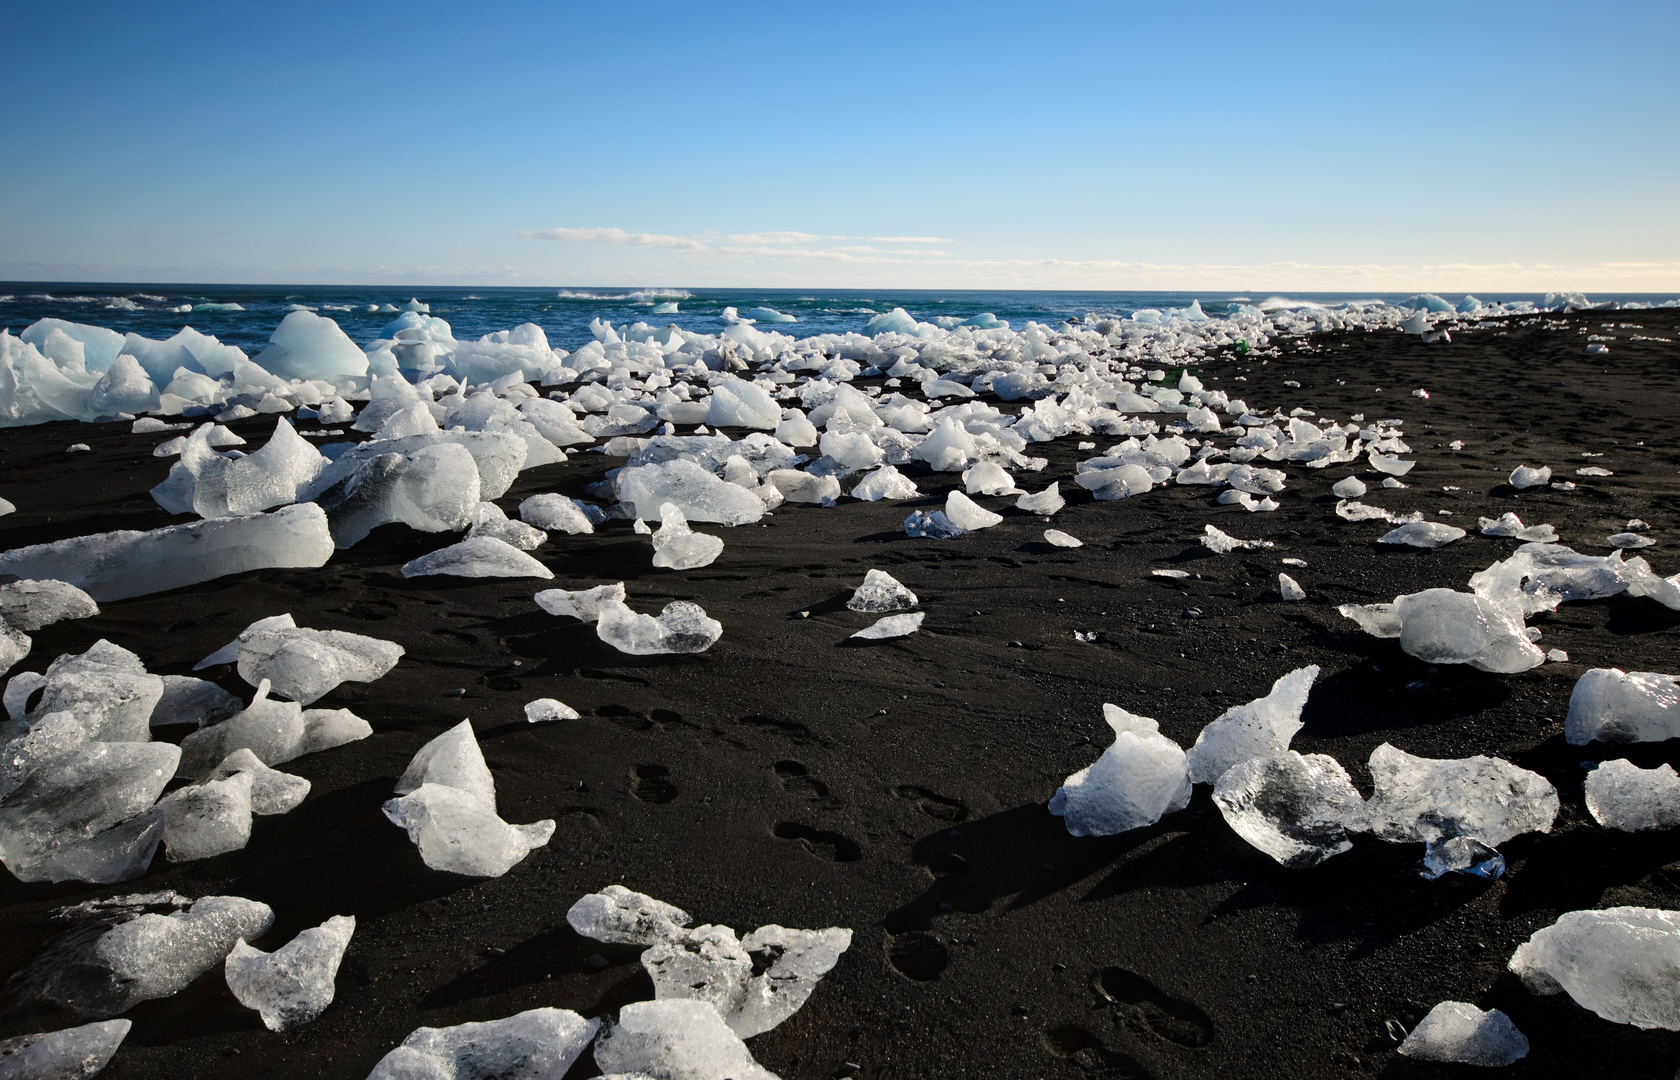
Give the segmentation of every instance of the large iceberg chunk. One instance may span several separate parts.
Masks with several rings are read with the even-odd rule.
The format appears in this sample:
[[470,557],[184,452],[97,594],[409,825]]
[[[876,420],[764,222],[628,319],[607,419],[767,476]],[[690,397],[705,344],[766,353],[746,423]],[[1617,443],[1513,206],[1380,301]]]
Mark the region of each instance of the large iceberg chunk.
[[226,983],[240,1003],[259,1012],[267,1029],[280,1032],[309,1022],[319,1016],[334,999],[336,975],[357,923],[353,916],[334,916],[318,927],[306,929],[274,953],[265,953],[240,940],[235,944],[224,965]]
[[1531,992],[1543,994],[1567,992],[1575,1002],[1607,1020],[1645,1029],[1680,1030],[1680,912],[1630,906],[1567,912],[1552,925],[1535,932],[1512,956],[1507,967],[1521,978]]
[[368,373],[368,357],[332,320],[301,309],[286,315],[271,336],[269,346],[254,358],[254,363],[274,374],[289,379],[314,379],[335,376],[362,376]]
[[293,502],[322,474],[327,462],[316,447],[296,433],[288,421],[281,416],[269,441],[255,452],[234,459],[212,450],[209,441],[214,425],[202,424],[186,441],[166,480],[151,490],[155,502],[171,513],[195,513],[207,518],[245,515]]
[[1243,839],[1287,868],[1307,868],[1352,848],[1347,832],[1365,831],[1368,823],[1363,801],[1343,767],[1327,754],[1304,755],[1288,751],[1271,757],[1249,759],[1234,766],[1219,778],[1212,797],[1229,825]]
[[658,617],[636,613],[621,601],[607,600],[598,605],[597,632],[600,639],[622,652],[633,655],[648,655],[670,653],[696,653],[705,651],[722,636],[722,624],[708,617],[699,605],[686,601],[671,601]]
[[385,453],[358,461],[353,471],[316,496],[316,501],[326,512],[335,546],[342,548],[353,546],[379,525],[398,522],[424,532],[458,531],[469,527],[472,512],[484,495],[480,472],[468,448],[454,443],[436,443],[408,453]]
[[547,1007],[522,1012],[504,1019],[439,1028],[419,1027],[376,1065],[367,1080],[560,1080],[595,1037],[602,1021],[588,1020],[569,1010]]
[[1316,664],[1295,670],[1277,679],[1268,695],[1228,710],[1204,728],[1187,754],[1187,762],[1192,780],[1197,783],[1214,783],[1230,768],[1251,758],[1270,757],[1283,753],[1302,724],[1300,716],[1320,669]]
[[1680,686],[1674,676],[1652,672],[1627,672],[1614,668],[1595,668],[1584,673],[1573,688],[1565,724],[1566,741],[1574,745],[1584,745],[1594,740],[1611,744],[1633,742],[1660,742],[1680,735]]
[[89,535],[0,553],[0,573],[35,579],[50,578],[71,583],[100,603],[184,587],[249,570],[283,567],[318,567],[324,565],[334,550],[326,516],[317,505],[286,506],[278,511],[203,521],[140,532],[126,530]]
[[1071,835],[1110,835],[1155,823],[1165,814],[1187,807],[1192,789],[1185,753],[1174,741],[1159,733],[1157,722],[1150,718],[1137,716],[1109,703],[1104,705],[1105,718],[1117,736],[1094,764],[1069,776],[1049,802],[1049,812],[1063,817]]
[[1527,1055],[1529,1042],[1507,1015],[1498,1009],[1484,1011],[1469,1003],[1444,1000],[1432,1008],[1400,1045],[1398,1053],[1422,1061],[1465,1064],[1488,1067],[1505,1067]]
[[1680,777],[1671,765],[1663,764],[1651,769],[1641,769],[1624,758],[1605,762],[1588,772],[1584,785],[1586,806],[1601,826],[1623,831],[1662,830],[1680,825]]
[[740,1037],[728,1027],[714,1006],[705,1001],[670,999],[628,1004],[621,1010],[618,1022],[597,1039],[593,1053],[597,1064],[607,1075],[695,1080],[778,1080],[777,1076],[758,1065]]
[[1368,763],[1375,790],[1366,805],[1374,832],[1383,839],[1397,842],[1416,841],[1431,843],[1455,837],[1469,837],[1495,848],[1514,836],[1529,832],[1549,832],[1559,807],[1559,796],[1550,782],[1538,774],[1499,759],[1479,755],[1460,759],[1429,759],[1410,755],[1385,742],[1374,750]]
[[706,422],[713,427],[744,427],[770,431],[776,429],[782,421],[781,410],[767,389],[758,384],[736,379],[726,379],[714,382]]

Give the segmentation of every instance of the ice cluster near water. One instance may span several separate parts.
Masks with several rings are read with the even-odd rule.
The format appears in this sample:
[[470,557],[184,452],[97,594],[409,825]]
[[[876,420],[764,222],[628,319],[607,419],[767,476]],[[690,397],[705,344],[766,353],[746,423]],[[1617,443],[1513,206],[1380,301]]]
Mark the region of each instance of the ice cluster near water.
[[1538,930],[1513,953],[1508,965],[1530,991],[1541,995],[1566,992],[1576,1003],[1607,1020],[1645,1029],[1680,1030],[1680,913],[1649,908],[1627,906],[1567,912],[1550,925]]
[[544,1006],[498,1020],[466,1023],[444,1028],[420,1027],[377,1063],[367,1080],[556,1080],[563,1077],[596,1036],[602,1021],[588,1020],[569,1010]]
[[1625,672],[1616,668],[1595,668],[1583,673],[1572,690],[1565,726],[1566,742],[1575,745],[1584,745],[1595,740],[1610,744],[1634,742],[1660,742],[1680,735],[1680,685],[1675,676],[1652,672]]
[[1398,1049],[1399,1054],[1422,1061],[1465,1064],[1488,1067],[1505,1067],[1526,1056],[1529,1050],[1528,1040],[1505,1013],[1497,1009],[1484,1011],[1466,1002],[1444,1001],[1434,1006],[1407,1036]]
[[265,953],[250,947],[243,939],[235,943],[224,964],[227,984],[240,1003],[260,1013],[265,1026],[273,1031],[283,1031],[314,1020],[334,999],[337,970],[354,932],[356,920],[348,916],[334,916],[319,926],[305,930],[275,952]]

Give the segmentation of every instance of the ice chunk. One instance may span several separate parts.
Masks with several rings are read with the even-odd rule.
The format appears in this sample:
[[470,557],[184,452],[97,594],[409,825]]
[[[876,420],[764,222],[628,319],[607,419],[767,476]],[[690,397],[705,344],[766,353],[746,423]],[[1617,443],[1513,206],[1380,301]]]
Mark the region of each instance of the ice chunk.
[[416,753],[394,789],[397,795],[406,795],[429,783],[443,785],[463,791],[493,810],[497,804],[493,777],[484,759],[469,719],[463,721],[428,742]]
[[1583,674],[1573,688],[1565,724],[1566,742],[1575,745],[1585,745],[1594,740],[1609,744],[1633,742],[1660,742],[1680,735],[1680,685],[1675,676],[1652,672],[1625,672],[1616,668],[1594,668]]
[[1543,994],[1566,992],[1578,1004],[1607,1020],[1644,1029],[1680,1030],[1680,912],[1629,906],[1568,912],[1534,934],[1514,951],[1508,966],[1532,992]]
[[1509,475],[1509,482],[1515,489],[1522,490],[1545,485],[1551,480],[1552,472],[1549,466],[1543,466],[1537,469],[1524,465],[1520,465]]
[[1002,516],[987,510],[975,503],[959,490],[952,490],[948,495],[944,511],[946,518],[953,524],[965,531],[973,531],[994,526],[1002,522]]
[[305,310],[294,310],[285,316],[271,336],[269,345],[251,362],[285,379],[312,379],[336,376],[362,376],[368,373],[368,354],[354,344],[334,321]]
[[692,920],[688,913],[676,907],[613,883],[600,892],[583,896],[567,912],[567,922],[579,935],[607,943],[649,945],[680,938]]
[[1393,613],[1400,623],[1399,641],[1404,652],[1428,663],[1465,663],[1485,671],[1508,674],[1527,670],[1544,663],[1544,653],[1529,640],[1521,620],[1482,596],[1438,587],[1397,598]]
[[319,926],[302,931],[287,944],[269,954],[253,948],[242,939],[235,944],[224,964],[226,984],[241,1004],[258,1012],[268,1030],[282,1031],[307,1023],[319,1016],[334,999],[336,975],[357,923],[353,916],[334,916]]
[[288,612],[279,615],[261,618],[255,621],[248,626],[231,642],[202,659],[195,665],[193,670],[200,670],[220,664],[233,663],[237,661],[241,644],[248,637],[260,631],[295,629],[296,625],[292,616]]
[[781,410],[765,386],[737,379],[727,379],[713,383],[706,423],[714,427],[725,426],[775,430],[782,421]]
[[1380,543],[1399,544],[1429,549],[1437,548],[1466,536],[1466,530],[1437,522],[1413,521],[1392,530],[1380,538]]
[[249,748],[241,748],[226,757],[208,776],[208,780],[216,781],[239,774],[248,774],[251,780],[249,799],[251,813],[258,815],[275,815],[287,813],[302,803],[311,788],[311,782],[305,778],[271,769]]
[[1048,529],[1043,533],[1045,541],[1056,547],[1067,548],[1077,548],[1083,546],[1083,542],[1069,534],[1060,530]]
[[0,555],[0,573],[28,579],[56,579],[76,585],[99,603],[185,587],[231,574],[276,567],[316,567],[323,566],[334,550],[326,516],[317,505],[294,505],[269,513],[202,521],[141,532],[121,530],[9,550]]
[[85,1080],[100,1072],[111,1059],[131,1028],[131,1020],[118,1019],[92,1023],[58,1031],[26,1035],[0,1041],[0,1078],[7,1080]]
[[249,841],[251,833],[253,775],[247,772],[237,772],[227,778],[179,789],[158,802],[165,821],[163,840],[170,862],[193,861],[243,849]]
[[406,652],[403,647],[393,642],[348,632],[294,627],[261,628],[255,623],[238,637],[237,663],[240,676],[253,686],[267,681],[274,693],[306,706],[346,681],[369,683],[386,675]]
[[704,652],[721,637],[722,624],[708,617],[699,605],[686,601],[671,601],[658,617],[635,613],[623,601],[605,600],[598,607],[597,632],[600,639],[622,652],[633,655]]
[[1185,754],[1178,745],[1159,733],[1154,721],[1105,704],[1108,721],[1116,733],[1116,741],[1106,749],[1096,763],[1069,776],[1050,801],[1049,812],[1063,817],[1072,836],[1110,835],[1155,823],[1165,814],[1185,808],[1192,792]]
[[405,796],[385,802],[382,810],[387,818],[407,831],[426,865],[432,869],[482,877],[499,877],[551,838],[555,825],[551,818],[520,827],[507,823],[477,797],[459,789],[435,783],[426,783]]
[[189,724],[197,728],[229,718],[243,709],[243,702],[214,683],[204,680],[183,676],[163,676],[163,693],[150,714],[149,727],[154,728]]
[[877,640],[907,636],[918,631],[925,618],[925,613],[915,613],[885,616],[870,626],[851,635],[852,638]]
[[850,493],[853,497],[864,501],[899,500],[918,497],[920,493],[915,484],[891,465],[884,465],[869,473],[853,487]]
[[1385,455],[1373,448],[1368,451],[1367,456],[1369,463],[1373,469],[1393,477],[1403,476],[1410,472],[1417,462],[1401,460],[1397,457]]
[[42,695],[29,717],[31,724],[52,713],[70,714],[90,739],[111,742],[149,742],[150,718],[164,691],[164,679],[146,673],[136,657],[102,639],[84,654],[61,656],[50,665],[41,683]]
[[1229,709],[1205,727],[1186,756],[1191,778],[1196,783],[1214,783],[1230,768],[1251,758],[1276,756],[1287,750],[1294,735],[1303,726],[1300,716],[1320,669],[1316,664],[1294,670],[1277,679],[1268,695]]
[[871,469],[883,462],[885,455],[865,431],[852,431],[840,432],[831,430],[822,434],[819,445],[822,454],[848,473]]
[[741,947],[765,969],[748,982],[744,998],[726,1022],[743,1039],[771,1030],[796,1012],[809,998],[821,977],[833,968],[852,942],[852,930],[833,927],[818,931],[791,929],[772,924],[759,928],[741,939]]
[[1529,1049],[1529,1042],[1505,1013],[1497,1009],[1485,1012],[1470,1003],[1443,1001],[1434,1006],[1397,1048],[1401,1055],[1424,1061],[1498,1067],[1509,1065],[1526,1056]]
[[558,589],[544,590],[535,594],[534,601],[545,611],[552,615],[576,618],[585,622],[597,621],[602,604],[610,601],[622,603],[626,596],[625,585],[620,582],[579,591],[569,591]]
[[1228,824],[1243,839],[1287,868],[1308,868],[1352,848],[1346,834],[1368,829],[1364,802],[1344,769],[1334,758],[1320,754],[1305,755],[1288,751],[1274,756],[1250,758],[1233,766],[1218,779],[1212,796]]
[[876,569],[869,569],[864,580],[845,605],[851,610],[862,612],[887,612],[908,610],[916,606],[918,602],[916,595],[887,573]]
[[341,477],[314,498],[330,518],[332,540],[340,549],[353,546],[379,525],[396,522],[424,532],[446,532],[467,529],[473,508],[489,494],[484,491],[478,466],[468,448],[454,443],[436,443],[405,453],[380,454],[357,460],[349,475]]
[[1262,549],[1274,547],[1273,542],[1262,540],[1243,540],[1229,535],[1212,525],[1205,525],[1201,544],[1218,554],[1224,554],[1241,549]]
[[404,578],[434,575],[442,575],[481,578],[491,577],[552,579],[555,574],[538,560],[500,539],[483,535],[475,536],[409,561],[401,567]]
[[765,476],[766,484],[773,487],[789,502],[812,504],[831,504],[842,494],[839,480],[833,476],[821,476],[793,469],[775,469]]
[[1016,507],[1027,512],[1044,516],[1052,516],[1065,506],[1065,498],[1059,493],[1059,482],[1053,482],[1041,492],[1030,494],[1022,494],[1016,501]]
[[372,726],[347,709],[331,710],[304,710],[303,715],[305,730],[300,755],[315,753],[369,737],[372,733]]
[[1373,830],[1384,840],[1433,842],[1464,835],[1496,848],[1512,837],[1529,832],[1549,832],[1560,804],[1557,792],[1546,778],[1502,760],[1479,755],[1460,759],[1431,759],[1412,756],[1385,742],[1373,751],[1369,763],[1375,791],[1367,803]]
[[1641,769],[1624,758],[1605,762],[1587,773],[1584,787],[1587,806],[1592,815],[1602,826],[1623,831],[1662,830],[1680,825],[1680,778],[1671,765],[1663,764],[1651,769]]
[[468,537],[488,536],[502,541],[522,551],[531,552],[548,540],[547,532],[520,521],[509,520],[501,509],[493,503],[480,502],[470,514],[471,526]]
[[1505,512],[1497,519],[1479,517],[1478,522],[1482,535],[1496,537],[1511,537],[1531,542],[1552,543],[1558,539],[1556,532],[1549,523],[1530,527],[1524,525],[1518,516],[1512,512]]
[[950,539],[963,535],[967,530],[956,525],[943,511],[937,510],[929,512],[918,510],[905,519],[903,526],[905,533],[912,538]]
[[523,500],[518,509],[520,517],[524,522],[543,530],[564,532],[569,535],[594,533],[594,524],[573,499],[551,493],[542,493]]
[[631,1003],[621,1009],[618,1023],[602,1033],[594,1045],[595,1061],[604,1074],[677,1080],[777,1080],[776,1076],[756,1063],[741,1038],[728,1027],[713,1004],[695,1000],[671,999]]
[[1620,549],[1639,549],[1654,546],[1656,542],[1647,536],[1632,532],[1622,532],[1611,535],[1606,539],[1611,546]]
[[1555,609],[1560,603],[1577,600],[1606,598],[1626,591],[1637,572],[1630,574],[1618,551],[1604,557],[1582,555],[1565,546],[1545,543],[1526,543],[1508,558],[1471,576],[1469,583],[1475,592],[1517,616]]
[[1493,848],[1470,836],[1453,836],[1445,839],[1432,840],[1427,844],[1425,855],[1418,868],[1419,876],[1427,880],[1435,880],[1449,872],[1493,880],[1503,876],[1506,866],[1503,856]]
[[1649,564],[1642,558],[1636,557],[1626,561],[1622,574],[1627,583],[1627,593],[1631,596],[1648,596],[1671,609],[1680,610],[1680,573],[1664,579],[1650,569]]
[[524,710],[528,722],[533,723],[558,721],[579,718],[579,712],[556,699],[543,698],[527,703]]
[[69,583],[55,580],[22,580],[0,585],[0,619],[20,631],[33,632],[60,621],[90,617],[99,614],[98,606],[87,593]]
[[263,764],[272,765],[293,759],[303,753],[307,727],[300,704],[268,698],[270,684],[264,679],[259,684],[251,705],[228,720],[208,726],[190,734],[180,744],[179,775],[191,778],[203,777],[236,750],[249,747]]
[[719,478],[691,460],[676,459],[665,462],[624,468],[617,476],[618,498],[632,517],[646,520],[655,518],[659,507],[667,502],[676,504],[689,521],[740,525],[758,521],[766,511],[764,501],[753,493]]
[[924,462],[933,470],[939,472],[960,472],[979,454],[979,445],[974,438],[955,417],[945,416],[928,437],[917,445],[913,453],[916,458]]
[[168,477],[151,491],[154,501],[171,513],[195,513],[207,518],[245,515],[295,501],[322,474],[327,460],[283,418],[278,419],[273,436],[262,448],[248,455],[230,457],[216,452],[209,443],[215,426],[203,424],[182,444],[179,460],[171,466]]
[[664,503],[660,508],[662,525],[653,535],[652,542],[654,548],[653,563],[655,567],[683,570],[695,569],[709,565],[720,555],[725,543],[718,537],[692,532],[681,510],[674,503]]
[[61,949],[44,951],[18,979],[32,986],[33,996],[59,1007],[80,1018],[106,1018],[125,1012],[140,1002],[173,996],[223,960],[239,940],[259,938],[273,923],[273,913],[266,904],[234,896],[206,896],[192,903],[189,909],[168,915],[153,913],[142,914],[107,930],[104,934]]
[[602,1021],[588,1020],[569,1010],[548,1007],[529,1010],[504,1019],[439,1028],[419,1027],[376,1065],[367,1080],[556,1080],[565,1075],[596,1035]]
[[1298,601],[1304,599],[1306,595],[1305,590],[1292,577],[1284,573],[1279,573],[1278,577],[1279,591],[1282,598],[1286,601]]
[[961,477],[968,495],[980,494],[985,495],[1026,495],[1016,487],[1013,478],[1004,470],[994,462],[979,462],[963,472]]
[[1368,489],[1365,483],[1355,476],[1350,476],[1333,484],[1331,490],[1333,494],[1342,499],[1353,499],[1365,495]]

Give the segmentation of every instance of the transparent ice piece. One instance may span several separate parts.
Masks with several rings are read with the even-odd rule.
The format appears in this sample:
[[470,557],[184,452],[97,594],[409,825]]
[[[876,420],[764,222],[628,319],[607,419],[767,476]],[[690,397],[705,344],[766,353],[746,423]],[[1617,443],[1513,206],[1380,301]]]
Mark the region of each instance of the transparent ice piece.
[[1507,1066],[1526,1056],[1529,1049],[1529,1042],[1507,1015],[1498,1009],[1484,1011],[1467,1002],[1443,1001],[1434,1006],[1399,1046],[1398,1053],[1422,1061],[1465,1064],[1488,1067]]
[[1274,756],[1283,753],[1302,724],[1300,716],[1320,669],[1316,664],[1294,670],[1277,679],[1268,695],[1228,710],[1204,728],[1187,754],[1187,763],[1192,780],[1197,783],[1214,783],[1230,768],[1250,758]]
[[336,975],[357,923],[353,916],[334,916],[319,926],[302,931],[287,944],[269,954],[253,948],[241,940],[236,943],[223,965],[227,984],[240,1003],[260,1013],[265,1026],[271,1031],[283,1031],[307,1023],[319,1016],[334,999]]
[[1353,847],[1346,834],[1367,830],[1365,804],[1342,766],[1326,754],[1303,755],[1287,750],[1273,757],[1251,758],[1232,767],[1219,778],[1212,798],[1232,829],[1247,842],[1287,868],[1312,867]]

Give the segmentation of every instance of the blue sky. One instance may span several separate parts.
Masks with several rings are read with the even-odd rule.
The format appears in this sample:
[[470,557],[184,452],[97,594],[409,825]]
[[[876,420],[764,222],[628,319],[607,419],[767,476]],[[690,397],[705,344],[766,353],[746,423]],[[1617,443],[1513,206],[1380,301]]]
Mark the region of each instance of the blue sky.
[[1680,4],[839,4],[80,3],[4,0],[9,54],[0,69],[0,278],[61,280],[728,286],[1680,291]]

